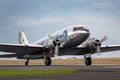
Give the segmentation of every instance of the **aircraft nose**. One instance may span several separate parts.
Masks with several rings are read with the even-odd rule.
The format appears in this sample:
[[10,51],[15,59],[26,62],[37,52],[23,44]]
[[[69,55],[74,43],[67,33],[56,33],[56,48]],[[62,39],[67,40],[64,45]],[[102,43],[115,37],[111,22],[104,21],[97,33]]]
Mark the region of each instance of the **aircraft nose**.
[[85,37],[87,37],[88,38],[90,34],[89,32],[84,32],[86,33],[83,33]]
[[86,31],[85,31],[79,35],[82,37],[83,40],[89,39],[88,38],[90,35],[90,33]]
[[87,40],[90,34],[90,33],[86,31],[81,31],[83,32],[78,32],[76,36],[76,40],[73,41],[76,41],[76,44],[80,44]]
[[74,33],[80,34],[78,35],[88,36],[89,38],[90,32],[89,31],[85,31],[81,30],[83,31],[77,31]]

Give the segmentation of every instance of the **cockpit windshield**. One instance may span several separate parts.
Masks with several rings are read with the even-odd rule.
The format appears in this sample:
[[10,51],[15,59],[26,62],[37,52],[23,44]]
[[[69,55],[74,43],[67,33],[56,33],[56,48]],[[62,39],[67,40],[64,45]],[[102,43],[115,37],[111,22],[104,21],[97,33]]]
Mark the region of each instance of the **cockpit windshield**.
[[89,32],[89,30],[82,26],[78,26],[80,27],[75,27],[74,26],[73,31],[75,31],[81,30]]

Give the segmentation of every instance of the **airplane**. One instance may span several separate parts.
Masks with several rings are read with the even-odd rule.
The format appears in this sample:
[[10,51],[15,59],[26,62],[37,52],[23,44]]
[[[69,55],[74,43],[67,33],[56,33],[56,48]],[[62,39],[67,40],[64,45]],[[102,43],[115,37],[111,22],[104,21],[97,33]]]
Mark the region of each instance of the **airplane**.
[[25,62],[26,67],[29,63],[29,60],[34,59],[44,59],[44,62],[46,66],[50,66],[52,63],[52,59],[50,58],[63,55],[83,55],[84,57],[84,61],[86,65],[92,65],[92,62],[91,55],[95,53],[105,52],[112,51],[120,50],[120,45],[102,45],[101,43],[107,39],[107,37],[106,36],[101,39],[101,40],[93,38],[90,38],[90,33],[89,29],[87,29],[85,25],[72,25],[74,26],[70,26],[56,32],[52,34],[49,34],[45,37],[35,42],[30,44],[28,41],[26,36],[23,30],[20,30],[18,33],[19,40],[19,44],[1,43],[0,44],[0,51],[5,52],[9,52],[12,54],[4,54],[0,55],[0,58],[9,58],[16,57],[18,59],[23,59],[27,60]]

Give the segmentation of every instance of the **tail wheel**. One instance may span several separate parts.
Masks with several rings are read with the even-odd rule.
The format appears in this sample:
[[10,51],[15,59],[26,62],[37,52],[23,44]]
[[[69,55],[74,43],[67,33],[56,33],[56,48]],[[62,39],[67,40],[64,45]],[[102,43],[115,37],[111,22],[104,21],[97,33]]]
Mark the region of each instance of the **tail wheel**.
[[50,66],[51,64],[51,58],[50,57],[46,57],[45,60],[45,64],[46,66]]
[[86,66],[87,65],[91,65],[92,63],[91,57],[89,57],[85,59]]

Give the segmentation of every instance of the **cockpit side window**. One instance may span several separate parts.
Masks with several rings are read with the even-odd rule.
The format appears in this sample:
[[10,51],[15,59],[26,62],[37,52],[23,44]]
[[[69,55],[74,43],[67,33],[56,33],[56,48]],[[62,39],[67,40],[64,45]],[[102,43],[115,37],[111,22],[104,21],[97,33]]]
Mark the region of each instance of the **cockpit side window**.
[[82,30],[85,31],[89,32],[89,30],[83,27],[74,27],[73,30],[74,31]]
[[72,29],[74,30],[72,31],[82,30],[82,27],[76,27]]

